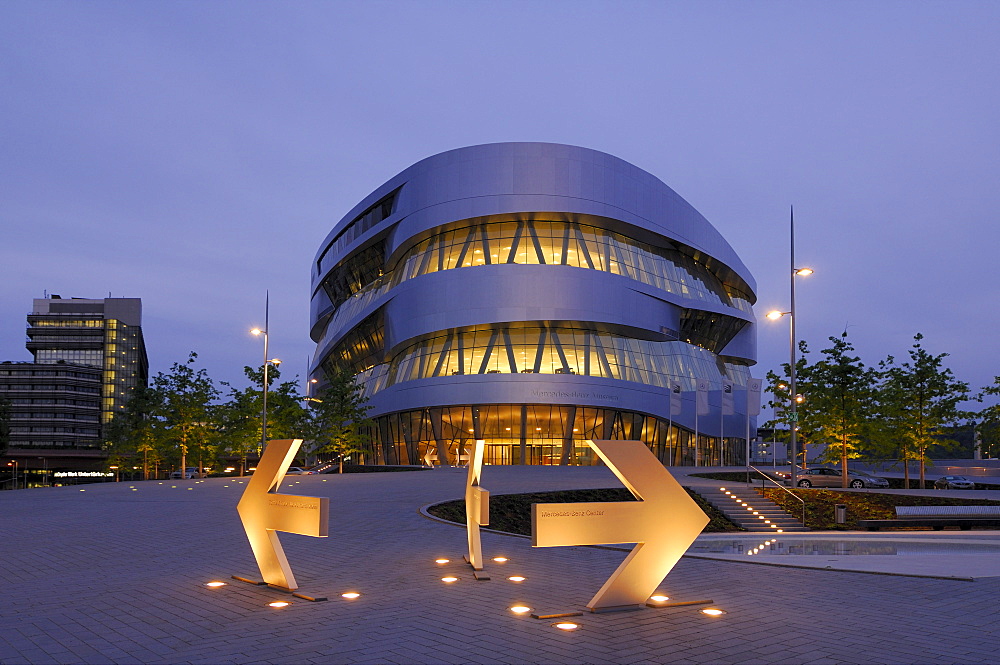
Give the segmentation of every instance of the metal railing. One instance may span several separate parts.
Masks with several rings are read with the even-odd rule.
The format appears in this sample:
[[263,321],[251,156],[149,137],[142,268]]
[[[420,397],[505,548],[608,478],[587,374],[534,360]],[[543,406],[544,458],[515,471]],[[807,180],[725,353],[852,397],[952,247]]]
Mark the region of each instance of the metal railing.
[[[761,470],[752,465],[748,465],[748,469],[751,469],[760,475],[762,479],[762,490],[765,485],[765,481],[769,481],[784,492],[792,497],[801,504],[801,519],[803,526],[806,526],[806,505],[803,499],[802,499],[776,481],[770,476]],[[747,483],[750,485],[749,470]]]

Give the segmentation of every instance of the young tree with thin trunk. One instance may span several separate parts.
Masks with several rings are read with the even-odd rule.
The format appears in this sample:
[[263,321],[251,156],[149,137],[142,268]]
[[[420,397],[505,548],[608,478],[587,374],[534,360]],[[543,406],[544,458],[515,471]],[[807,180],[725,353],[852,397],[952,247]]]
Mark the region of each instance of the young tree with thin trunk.
[[865,367],[859,357],[852,355],[855,347],[848,341],[846,331],[839,337],[829,337],[832,346],[821,351],[824,357],[804,370],[803,382],[808,395],[810,424],[813,442],[827,444],[823,457],[824,461],[840,463],[843,488],[849,487],[848,460],[859,457],[874,414],[873,406],[878,384],[878,374],[873,369]]
[[[979,411],[976,415],[977,424],[976,429],[978,436],[980,453],[985,458],[994,458],[1000,455],[1000,404],[995,404]],[[986,397],[994,398],[1000,395],[1000,376],[996,376],[993,385],[984,387],[978,398],[982,402]]]
[[950,369],[943,367],[943,360],[949,354],[932,355],[921,346],[923,336],[918,333],[914,338],[914,343],[908,353],[910,360],[898,365],[892,355],[880,363],[881,385],[879,393],[879,409],[888,433],[896,438],[904,468],[905,488],[910,487],[909,460],[918,459],[920,488],[924,488],[928,448],[932,445],[958,444],[942,437],[969,414],[959,408],[959,404],[970,396],[968,384],[957,380]]
[[[167,374],[159,373],[153,378],[153,388],[156,392],[158,405],[154,412],[160,434],[174,443],[180,452],[180,469],[183,478],[186,467],[186,457],[190,447],[194,446],[199,452],[211,439],[214,430],[212,402],[218,397],[219,392],[204,368],[195,370],[194,365],[198,355],[192,351],[186,363],[174,363]],[[203,471],[199,467],[199,478]]]
[[367,417],[368,405],[362,389],[355,381],[355,377],[350,371],[342,370],[327,376],[328,382],[315,397],[307,401],[311,413],[309,433],[309,438],[314,441],[319,453],[331,453],[337,456],[339,464],[339,472],[343,473],[343,462],[345,457],[353,453],[362,452],[369,439],[367,432],[374,423]]

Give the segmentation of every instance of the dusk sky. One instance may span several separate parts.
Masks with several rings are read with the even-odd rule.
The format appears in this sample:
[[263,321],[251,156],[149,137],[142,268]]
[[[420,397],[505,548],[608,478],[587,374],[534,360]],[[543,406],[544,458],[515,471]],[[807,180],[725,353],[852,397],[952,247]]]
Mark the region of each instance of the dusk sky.
[[196,351],[212,378],[242,383],[242,365],[261,363],[261,342],[246,331],[263,323],[265,290],[271,299],[270,352],[285,361],[282,371],[303,375],[313,346],[309,336],[309,266],[324,236],[359,200],[393,175],[422,158],[460,146],[505,141],[570,143],[611,153],[657,176],[700,211],[728,240],[758,281],[759,377],[788,358],[788,321],[769,322],[763,313],[788,307],[788,214],[795,205],[798,263],[817,271],[798,287],[798,333],[817,351],[846,329],[867,365],[892,354],[904,359],[915,332],[976,390],[1000,374],[998,255],[1000,251],[1000,6],[999,2],[567,2],[47,2],[7,0],[0,5],[0,263],[0,359],[30,360],[24,345],[25,316],[43,292],[69,297],[141,296],[151,374]]

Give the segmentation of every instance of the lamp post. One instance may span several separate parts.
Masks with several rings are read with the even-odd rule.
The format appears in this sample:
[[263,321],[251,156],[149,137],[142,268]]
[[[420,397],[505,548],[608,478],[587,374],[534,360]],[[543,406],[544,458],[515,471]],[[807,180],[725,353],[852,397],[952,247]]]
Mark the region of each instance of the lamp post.
[[12,489],[17,490],[17,466],[18,464],[16,460],[13,460],[8,463],[8,466],[13,466],[12,481]]
[[262,454],[267,441],[267,398],[269,385],[268,376],[268,367],[271,363],[276,366],[282,362],[278,359],[269,359],[268,335],[269,313],[269,296],[266,295],[265,314],[265,325],[263,329],[257,328],[253,328],[250,332],[256,336],[263,335],[264,344],[263,363],[263,383],[262,406],[262,420],[261,427],[262,429],[260,449],[258,455]]
[[260,452],[261,454],[267,441],[267,399],[269,386],[268,373],[268,367],[272,365],[276,367],[281,364],[281,360],[276,358],[268,359],[268,338],[266,329],[253,328],[250,332],[255,335],[263,335],[264,341],[263,385],[262,404],[262,430]]
[[792,487],[797,486],[797,458],[798,396],[796,388],[796,363],[797,359],[796,338],[796,309],[795,280],[796,276],[807,276],[812,274],[813,270],[809,268],[797,268],[795,260],[794,212],[791,208],[790,224],[790,312],[772,311],[765,316],[773,321],[785,316],[789,316],[790,329],[790,387],[790,449],[791,457],[790,482]]

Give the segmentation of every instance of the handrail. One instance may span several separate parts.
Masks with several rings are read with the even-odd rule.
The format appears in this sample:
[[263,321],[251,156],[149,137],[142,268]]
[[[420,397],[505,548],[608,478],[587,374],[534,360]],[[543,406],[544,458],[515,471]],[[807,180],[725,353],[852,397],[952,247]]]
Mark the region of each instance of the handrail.
[[[763,479],[771,482],[777,487],[785,492],[794,498],[802,504],[802,515],[801,520],[804,527],[806,524],[806,505],[803,499],[800,498],[788,489],[784,487],[764,472],[752,465],[747,465],[748,469],[751,469],[761,475]],[[762,490],[764,486],[763,480],[762,481]],[[748,475],[748,485],[749,483],[749,473]]]

